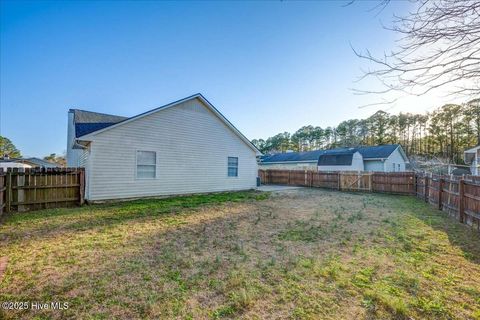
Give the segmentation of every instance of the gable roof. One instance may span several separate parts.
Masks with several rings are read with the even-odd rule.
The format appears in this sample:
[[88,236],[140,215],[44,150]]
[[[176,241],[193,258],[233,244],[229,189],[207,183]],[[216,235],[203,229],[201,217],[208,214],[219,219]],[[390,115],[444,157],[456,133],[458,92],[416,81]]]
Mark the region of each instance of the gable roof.
[[387,144],[385,145],[372,146],[364,147],[359,147],[358,150],[362,155],[364,159],[381,159],[388,158],[392,153],[394,151],[401,145],[397,144]]
[[107,127],[127,119],[127,117],[113,115],[82,110],[76,109],[72,109],[68,110],[74,114],[75,132],[75,137],[79,137],[99,130]]
[[478,145],[474,147],[466,150],[465,149],[464,153],[470,153],[475,152],[480,149],[480,145]]
[[[243,134],[200,93],[198,93],[176,101],[151,110],[129,118],[89,112],[99,116],[98,121],[95,125],[91,122],[83,127],[84,131],[89,133],[84,133],[75,137],[89,140],[94,135],[119,126],[145,117],[162,110],[179,105],[190,100],[197,99],[201,102],[211,111],[228,127],[244,141],[249,147],[255,151],[257,155],[262,154]],[[118,120],[120,121],[108,122],[102,122],[104,118],[101,116],[116,117],[118,118],[107,118],[110,120]],[[82,128],[78,131],[82,133]]]
[[[337,156],[346,155],[350,155],[350,165],[351,163],[351,155],[358,151],[364,159],[384,159],[389,157],[391,153],[401,146],[398,144],[391,144],[389,145],[369,146],[354,148],[339,148],[328,150],[317,150],[305,152],[292,152],[276,154],[262,159],[261,163],[290,162],[318,162],[320,157],[323,155]],[[342,157],[338,162],[348,162],[348,157]],[[329,157],[328,160],[321,160],[324,161],[333,161],[334,157]]]
[[317,162],[320,155],[325,152],[322,150],[314,150],[316,151],[298,152],[294,152],[280,153],[272,155],[262,159],[261,163],[286,162]]
[[351,165],[353,160],[353,156],[356,151],[354,150],[344,150],[346,151],[329,153],[326,152],[319,157],[318,162],[318,166],[326,166],[347,165]]

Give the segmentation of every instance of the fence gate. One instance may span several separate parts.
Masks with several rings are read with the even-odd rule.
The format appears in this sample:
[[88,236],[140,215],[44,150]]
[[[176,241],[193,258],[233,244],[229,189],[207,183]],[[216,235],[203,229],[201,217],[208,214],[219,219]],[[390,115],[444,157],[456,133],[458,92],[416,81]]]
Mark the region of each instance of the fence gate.
[[372,191],[372,174],[368,172],[342,172],[340,175],[339,186],[341,190],[360,191]]

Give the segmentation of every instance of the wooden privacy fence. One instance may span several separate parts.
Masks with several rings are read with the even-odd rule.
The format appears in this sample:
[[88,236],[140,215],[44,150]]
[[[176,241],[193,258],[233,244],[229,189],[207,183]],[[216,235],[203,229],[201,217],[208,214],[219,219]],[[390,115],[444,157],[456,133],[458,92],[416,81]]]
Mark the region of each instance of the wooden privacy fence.
[[394,172],[390,173],[376,172],[323,172],[296,170],[259,170],[259,176],[263,184],[279,184],[336,189],[343,191],[364,191],[397,194],[414,195],[457,218],[460,222],[475,226],[480,232],[480,177],[472,176],[457,177],[453,176],[441,176],[410,172]]
[[456,218],[461,222],[474,226],[480,231],[480,177],[476,176],[463,176],[465,177],[416,174],[416,196],[420,198],[441,210]]
[[379,172],[322,172],[302,170],[259,170],[259,175],[260,179],[263,184],[279,184],[336,189],[346,191],[364,191],[403,194],[407,194],[411,195],[415,194],[415,174],[411,172],[385,173]]
[[0,215],[6,212],[35,210],[48,208],[65,207],[80,205],[84,203],[85,177],[85,173],[83,168],[10,168],[6,171],[0,169]]

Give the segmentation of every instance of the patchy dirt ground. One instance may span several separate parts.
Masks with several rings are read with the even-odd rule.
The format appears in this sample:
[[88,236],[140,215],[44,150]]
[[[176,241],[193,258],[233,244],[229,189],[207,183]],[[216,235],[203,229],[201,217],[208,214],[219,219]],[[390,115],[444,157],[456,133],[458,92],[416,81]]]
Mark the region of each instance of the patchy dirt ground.
[[249,192],[138,201],[73,209],[52,210],[13,215],[0,228],[0,257],[8,257],[8,264],[0,284],[0,301],[68,302],[67,310],[1,310],[0,318],[122,318],[126,319],[145,318],[230,318],[263,319],[293,318],[304,319],[390,319],[480,319],[480,235],[413,197],[339,192],[316,189],[293,189],[269,194]]

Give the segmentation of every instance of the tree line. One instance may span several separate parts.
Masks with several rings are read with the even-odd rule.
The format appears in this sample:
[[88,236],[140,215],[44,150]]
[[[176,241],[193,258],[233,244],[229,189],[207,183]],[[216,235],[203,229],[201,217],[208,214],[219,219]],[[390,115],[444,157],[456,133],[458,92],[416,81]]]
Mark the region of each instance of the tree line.
[[461,104],[447,104],[431,112],[424,114],[401,113],[396,115],[379,110],[367,119],[351,119],[342,122],[335,127],[322,128],[318,126],[307,125],[302,127],[292,134],[288,132],[279,133],[267,139],[255,139],[251,141],[263,154],[283,152],[288,150],[299,151],[307,151],[319,149],[330,149],[340,147],[368,146],[384,144],[401,144],[408,155],[436,156],[452,163],[463,164],[463,150],[480,144],[480,98]]

